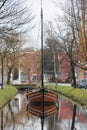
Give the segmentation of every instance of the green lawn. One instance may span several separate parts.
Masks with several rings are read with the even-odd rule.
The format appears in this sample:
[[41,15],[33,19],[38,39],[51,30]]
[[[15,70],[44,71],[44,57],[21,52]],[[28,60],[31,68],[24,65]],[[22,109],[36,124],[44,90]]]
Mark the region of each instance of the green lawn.
[[50,85],[46,85],[45,87],[52,90],[59,92],[58,93],[67,97],[71,100],[77,103],[78,105],[79,103],[82,107],[87,108],[87,90],[83,89],[75,88],[68,86],[56,86]]
[[0,89],[0,109],[9,101],[17,94],[18,90],[14,87],[10,85],[11,86],[7,86],[7,84],[4,89]]

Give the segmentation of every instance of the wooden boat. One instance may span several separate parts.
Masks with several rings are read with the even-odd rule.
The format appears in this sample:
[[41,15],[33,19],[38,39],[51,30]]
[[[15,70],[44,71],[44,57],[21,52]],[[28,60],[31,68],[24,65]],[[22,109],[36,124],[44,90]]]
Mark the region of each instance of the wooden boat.
[[53,91],[44,89],[38,89],[33,91],[28,94],[27,93],[27,98],[29,101],[29,103],[38,103],[36,104],[43,102],[46,104],[53,103],[55,103],[57,98],[58,98],[58,94]]
[[40,117],[42,119],[43,117],[43,119],[47,117],[51,116],[57,113],[57,109],[58,110],[55,104],[51,105],[43,105],[45,106],[41,105],[29,104],[28,107],[28,112],[33,115]]
[[44,120],[45,117],[48,117],[54,115],[57,111],[58,110],[56,106],[56,100],[58,97],[58,95],[54,92],[50,90],[48,90],[44,88],[43,75],[43,15],[42,4],[42,0],[41,1],[41,51],[42,49],[41,54],[41,66],[42,68],[41,71],[42,69],[41,74],[42,80],[41,85],[41,89],[38,89],[33,91],[26,95],[28,100],[29,100],[29,104],[27,109],[29,110],[27,111],[33,115],[38,116],[41,118],[41,126],[42,130],[43,130]]
[[41,1],[41,68],[42,66],[41,73],[41,78],[42,78],[41,82],[42,80],[41,85],[41,89],[37,89],[37,90],[30,92],[32,93],[27,94],[27,99],[30,101],[28,102],[32,104],[33,103],[39,104],[38,103],[48,104],[55,103],[58,96],[55,92],[50,90],[46,90],[44,87],[43,76],[43,15],[42,4],[42,0]]

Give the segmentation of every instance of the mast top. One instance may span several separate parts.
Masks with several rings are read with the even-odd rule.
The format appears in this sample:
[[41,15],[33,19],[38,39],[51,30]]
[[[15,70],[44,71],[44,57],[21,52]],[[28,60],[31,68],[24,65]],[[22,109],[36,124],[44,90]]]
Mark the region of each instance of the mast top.
[[42,0],[41,1],[41,9],[42,7]]

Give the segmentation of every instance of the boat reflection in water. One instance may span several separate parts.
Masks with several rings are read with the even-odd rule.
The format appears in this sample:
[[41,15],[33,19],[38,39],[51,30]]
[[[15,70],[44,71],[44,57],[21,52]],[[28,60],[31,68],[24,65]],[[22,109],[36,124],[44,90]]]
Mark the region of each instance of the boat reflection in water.
[[37,104],[39,105],[35,104],[28,104],[28,112],[32,114],[33,115],[37,116],[41,118],[46,118],[46,117],[54,115],[57,111],[58,110],[55,104],[51,104],[42,106],[43,105]]
[[30,114],[40,117],[41,121],[41,130],[43,130],[44,124],[44,119],[47,117],[52,116],[57,113],[58,108],[57,110],[56,100],[58,99],[58,94],[53,91],[45,89],[43,86],[42,88],[31,91],[33,92],[27,93],[26,94],[27,98],[29,102],[27,109]]
[[57,113],[58,109],[56,105],[56,103],[51,103],[53,102],[50,103],[46,102],[48,103],[44,102],[39,102],[38,104],[34,102],[33,103],[29,103],[27,109],[28,112],[33,115],[40,117],[41,121],[41,130],[43,130],[44,126],[44,119],[48,117],[52,116]]

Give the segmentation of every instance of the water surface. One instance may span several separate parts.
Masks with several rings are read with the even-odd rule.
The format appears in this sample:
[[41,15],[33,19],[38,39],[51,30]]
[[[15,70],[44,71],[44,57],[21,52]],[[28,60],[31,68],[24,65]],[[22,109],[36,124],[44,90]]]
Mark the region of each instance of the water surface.
[[[41,130],[41,120],[40,118],[33,115],[28,112],[27,109],[28,102],[24,94],[19,93],[14,99],[10,102],[1,110],[0,111],[0,126],[1,130]],[[50,117],[45,118],[44,123],[44,130],[87,130],[87,110],[83,109],[79,106],[77,106],[66,99],[59,97],[57,101],[58,107],[59,105],[57,113]]]

